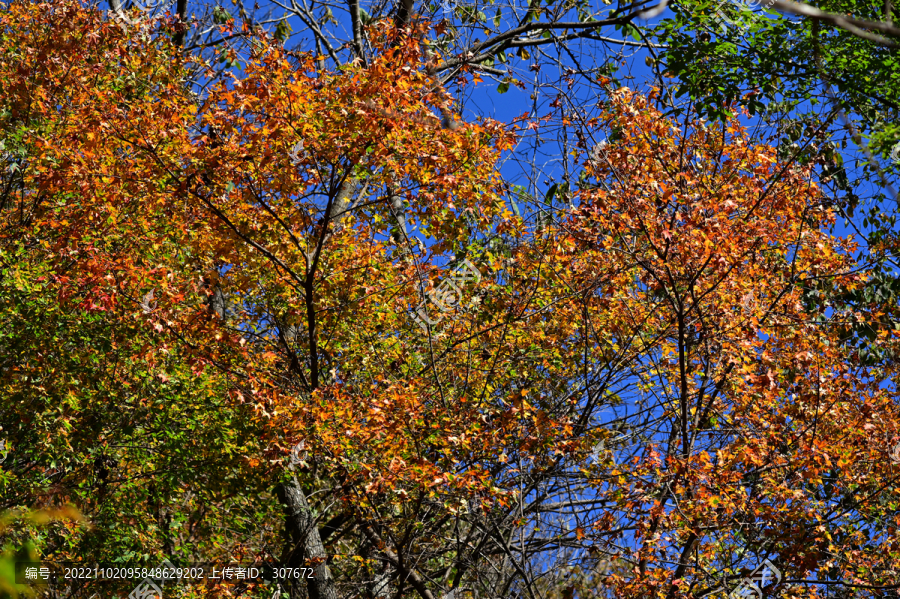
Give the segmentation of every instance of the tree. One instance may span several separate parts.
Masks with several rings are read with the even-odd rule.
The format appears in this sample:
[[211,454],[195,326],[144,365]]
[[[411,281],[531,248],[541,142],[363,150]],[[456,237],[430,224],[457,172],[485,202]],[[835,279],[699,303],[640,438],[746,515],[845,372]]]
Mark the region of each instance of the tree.
[[[515,145],[514,130],[488,119],[445,128],[440,120],[451,99],[432,79],[440,51],[422,48],[428,25],[373,21],[364,31],[372,52],[333,71],[257,32],[238,71],[223,79],[200,58],[181,59],[174,29],[143,37],[69,1],[51,13],[18,1],[3,11],[3,143],[22,159],[5,176],[3,315],[10,323],[3,396],[31,402],[5,405],[3,431],[14,431],[14,456],[2,492],[6,506],[75,503],[96,528],[61,528],[46,537],[20,528],[47,557],[175,556],[185,562],[267,559],[315,569],[309,585],[284,584],[289,596],[696,597],[725,593],[768,558],[783,576],[769,588],[814,597],[832,586],[874,596],[896,584],[897,467],[887,460],[898,425],[892,363],[861,361],[839,328],[815,326],[831,314],[821,298],[864,288],[853,242],[828,233],[836,212],[815,181],[815,171],[751,135],[735,118],[720,127],[689,111],[678,124],[656,107],[661,90],[644,97],[600,76],[599,114],[557,112],[544,125],[572,131],[580,149],[540,203],[502,180],[497,165]],[[841,305],[849,322],[878,321],[878,306]],[[271,596],[272,589],[208,587],[207,596]],[[881,328],[870,344],[890,354],[895,340]],[[199,73],[209,80],[198,97],[183,82]],[[52,458],[65,450],[72,457],[61,467]],[[521,207],[543,205],[534,219]]]

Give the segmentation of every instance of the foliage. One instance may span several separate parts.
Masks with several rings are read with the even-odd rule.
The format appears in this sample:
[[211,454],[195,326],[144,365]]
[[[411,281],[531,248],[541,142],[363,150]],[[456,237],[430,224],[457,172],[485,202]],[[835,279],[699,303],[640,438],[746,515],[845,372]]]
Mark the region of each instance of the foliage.
[[[371,55],[327,71],[315,55],[284,50],[285,28],[273,39],[256,31],[248,57],[225,48],[220,56],[242,67],[222,79],[202,59],[179,54],[172,27],[148,37],[67,0],[48,11],[37,3],[15,1],[0,12],[0,133],[15,167],[3,172],[0,300],[2,419],[13,450],[0,478],[4,508],[75,506],[90,525],[16,526],[2,537],[53,559],[202,562],[300,559],[317,569],[308,589],[290,588],[291,596],[326,596],[331,576],[338,596],[444,596],[695,597],[723,594],[768,557],[784,572],[784,596],[822,596],[829,582],[860,590],[891,586],[897,577],[898,486],[889,453],[900,438],[893,327],[872,327],[891,312],[868,292],[874,280],[855,257],[856,241],[832,231],[838,209],[818,184],[816,167],[755,138],[736,118],[712,125],[690,110],[679,124],[655,106],[661,94],[609,88],[598,114],[576,124],[578,175],[551,187],[537,223],[520,209],[497,167],[516,144],[515,130],[488,118],[451,127],[439,119],[453,102],[431,73],[441,56],[424,52],[427,22],[399,31],[382,19],[367,24]],[[479,272],[457,302],[438,294],[463,264]],[[182,596],[271,596],[273,590],[207,585]],[[411,316],[424,296],[444,319],[421,328]],[[873,360],[847,339],[861,331]],[[201,95],[185,83],[199,72],[206,78]],[[839,310],[846,326],[821,326]],[[587,146],[608,131],[607,143]]]

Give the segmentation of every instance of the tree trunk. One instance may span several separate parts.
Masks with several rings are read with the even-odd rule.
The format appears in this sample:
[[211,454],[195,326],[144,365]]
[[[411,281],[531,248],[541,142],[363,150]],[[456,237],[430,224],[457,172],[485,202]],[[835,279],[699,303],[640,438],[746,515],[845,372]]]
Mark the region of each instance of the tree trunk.
[[[312,561],[317,564],[314,568],[313,577],[293,584],[307,582],[309,599],[338,599],[333,579],[327,564],[327,556],[319,532],[302,488],[296,478],[292,477],[290,481],[283,484],[280,489],[281,500],[286,505],[286,522],[290,535],[291,543],[285,563],[287,567],[308,567]],[[292,588],[291,598],[298,596],[297,589]]]

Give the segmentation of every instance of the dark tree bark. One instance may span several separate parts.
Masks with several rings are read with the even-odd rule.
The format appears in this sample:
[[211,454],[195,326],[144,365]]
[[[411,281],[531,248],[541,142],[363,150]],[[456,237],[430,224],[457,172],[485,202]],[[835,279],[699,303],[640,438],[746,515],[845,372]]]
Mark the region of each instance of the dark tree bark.
[[[289,533],[289,546],[286,558],[281,561],[288,567],[309,567],[314,564],[313,578],[306,580],[309,599],[338,599],[333,578],[327,565],[327,555],[304,492],[300,484],[294,476],[289,481],[279,486],[279,496],[285,507],[286,521]],[[302,597],[302,589],[291,587],[291,598]]]
[[395,19],[395,24],[398,28],[402,28],[408,23],[413,7],[413,0],[398,0]]
[[180,22],[180,27],[174,38],[174,43],[179,47],[183,47],[184,45],[187,28],[186,18],[187,10],[187,0],[178,0],[175,8],[175,12]]

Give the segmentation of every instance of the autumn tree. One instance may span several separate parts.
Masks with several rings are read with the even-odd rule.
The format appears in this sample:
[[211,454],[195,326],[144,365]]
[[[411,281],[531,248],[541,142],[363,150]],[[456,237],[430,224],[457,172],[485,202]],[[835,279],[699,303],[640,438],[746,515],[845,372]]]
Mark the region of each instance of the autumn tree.
[[[452,99],[433,79],[440,48],[424,48],[427,24],[372,23],[364,30],[372,53],[334,69],[257,31],[238,71],[222,77],[200,57],[184,58],[170,21],[148,36],[70,1],[46,7],[21,0],[2,11],[0,131],[15,167],[3,172],[3,428],[13,448],[1,479],[4,507],[75,505],[94,528],[59,522],[49,533],[21,526],[3,534],[9,543],[30,539],[46,558],[167,558],[182,562],[270,560],[315,568],[308,585],[283,584],[289,597],[700,597],[726,594],[767,558],[783,575],[762,585],[790,596],[823,596],[831,587],[871,597],[896,586],[897,467],[889,456],[899,434],[892,362],[863,360],[841,327],[822,325],[839,308],[848,324],[878,322],[880,307],[849,300],[835,309],[826,299],[865,288],[852,240],[829,232],[836,208],[821,191],[815,170],[783,155],[734,120],[720,127],[689,113],[678,123],[654,105],[660,91],[644,96],[598,77],[600,112],[576,120],[566,113],[505,127],[492,119],[441,125]],[[580,148],[536,215],[522,209],[538,202],[500,177],[501,158],[515,148],[515,133],[553,125],[571,131]],[[181,590],[182,596],[271,596],[273,588],[209,586]],[[892,356],[894,336],[879,326],[870,345]]]

